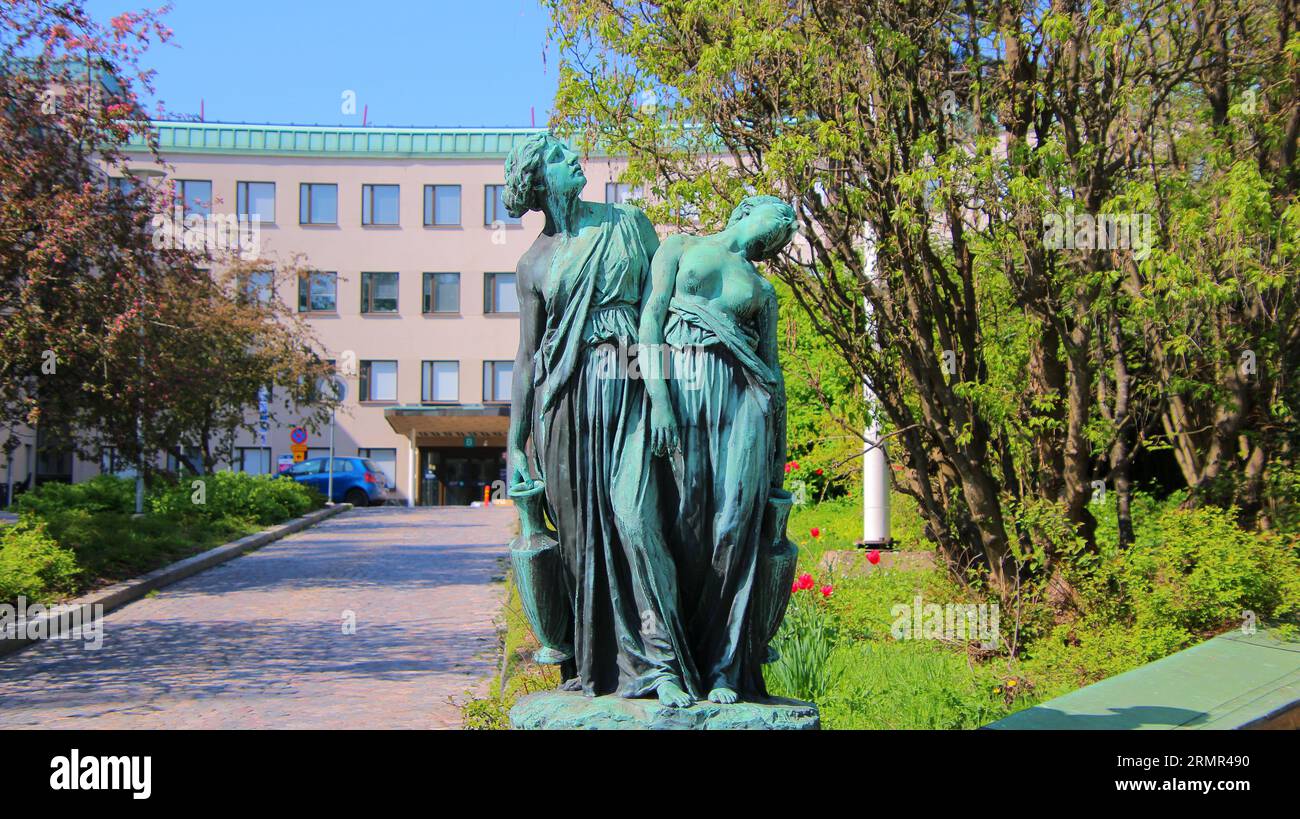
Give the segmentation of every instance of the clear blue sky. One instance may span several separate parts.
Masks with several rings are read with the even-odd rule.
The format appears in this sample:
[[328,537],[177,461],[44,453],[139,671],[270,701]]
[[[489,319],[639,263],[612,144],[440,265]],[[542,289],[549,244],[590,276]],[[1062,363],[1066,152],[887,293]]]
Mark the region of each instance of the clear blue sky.
[[[536,0],[315,0],[174,0],[174,8],[164,19],[175,32],[173,44],[149,49],[143,64],[156,70],[156,98],[144,101],[151,114],[160,99],[168,112],[198,115],[202,99],[206,120],[359,126],[367,104],[369,124],[383,126],[530,126],[530,107],[535,109],[536,125],[545,125],[556,87],[555,52],[551,47],[543,60],[549,18]],[[159,6],[164,0],[86,0],[87,11],[104,22],[121,12]],[[348,89],[356,93],[356,115],[341,113],[342,94]]]

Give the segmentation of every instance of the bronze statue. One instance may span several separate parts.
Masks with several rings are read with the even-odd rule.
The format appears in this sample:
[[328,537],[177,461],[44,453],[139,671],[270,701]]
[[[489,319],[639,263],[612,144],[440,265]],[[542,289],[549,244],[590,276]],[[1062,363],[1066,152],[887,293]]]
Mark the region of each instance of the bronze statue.
[[[677,606],[676,575],[658,523],[641,512],[657,503],[652,486],[635,488],[641,476],[624,470],[642,470],[646,451],[629,434],[638,427],[645,407],[644,384],[640,379],[609,377],[600,365],[600,346],[636,336],[640,300],[659,239],[641,210],[629,206],[586,202],[578,198],[586,182],[575,152],[550,135],[536,135],[518,147],[507,157],[504,202],[512,216],[536,209],[545,215],[545,227],[516,268],[522,334],[514,372],[509,447],[512,493],[519,497],[529,549],[514,559],[534,582],[520,589],[530,613],[551,609],[544,604],[560,582],[569,601],[568,624],[533,624],[539,635],[566,632],[572,641],[550,646],[541,659],[560,662],[566,685],[591,695],[656,696],[668,706],[690,705],[695,679]],[[540,548],[535,535],[546,531],[543,509],[558,533],[554,549]],[[543,483],[539,494],[533,476]]]
[[[514,149],[507,160],[505,204],[513,216],[536,209],[546,216],[544,229],[517,265],[522,334],[515,369],[510,435],[511,491],[519,508],[523,533],[511,549],[521,601],[542,647],[536,659],[561,665],[565,689],[632,699],[654,696],[675,710],[705,698],[720,706],[767,699],[760,666],[775,656],[768,648],[788,604],[797,551],[784,532],[791,499],[782,489],[785,455],[785,393],[777,353],[775,292],[753,265],[785,248],[796,231],[794,211],[774,196],[749,197],[736,208],[724,232],[704,237],[671,236],[661,245],[647,217],[636,207],[580,201],[585,180],[576,154],[551,135],[536,135]],[[612,345],[638,351],[632,367],[609,368],[606,354]]]

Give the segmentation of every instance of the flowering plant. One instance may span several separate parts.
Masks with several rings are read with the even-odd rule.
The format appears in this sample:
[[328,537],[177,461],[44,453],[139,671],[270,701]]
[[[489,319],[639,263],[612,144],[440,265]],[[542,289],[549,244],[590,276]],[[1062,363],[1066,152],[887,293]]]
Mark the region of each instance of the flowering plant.
[[774,642],[780,656],[776,662],[769,666],[768,677],[776,693],[814,702],[825,697],[839,675],[839,670],[831,660],[838,630],[828,602],[834,592],[834,586],[828,583],[819,585],[810,573],[802,573],[792,583],[791,599],[781,628]]

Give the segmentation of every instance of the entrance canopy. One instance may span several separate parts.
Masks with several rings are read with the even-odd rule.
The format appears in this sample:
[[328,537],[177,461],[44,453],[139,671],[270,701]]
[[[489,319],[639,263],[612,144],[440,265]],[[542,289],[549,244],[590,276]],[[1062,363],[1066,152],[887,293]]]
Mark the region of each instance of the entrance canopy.
[[472,446],[504,446],[509,424],[510,405],[459,404],[455,405],[419,405],[391,407],[385,410],[385,418],[394,431],[422,446],[464,446],[466,439],[474,439]]

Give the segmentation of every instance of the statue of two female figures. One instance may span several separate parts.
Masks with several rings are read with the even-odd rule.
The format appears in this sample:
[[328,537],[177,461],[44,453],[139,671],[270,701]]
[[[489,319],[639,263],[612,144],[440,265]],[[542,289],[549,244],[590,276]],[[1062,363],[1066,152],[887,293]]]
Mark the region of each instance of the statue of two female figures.
[[[586,182],[576,154],[556,138],[540,133],[515,148],[506,161],[505,207],[515,216],[535,209],[545,214],[545,228],[517,265],[522,335],[514,373],[510,434],[511,493],[517,500],[523,532],[512,553],[522,604],[543,647],[537,659],[562,665],[563,687],[591,695],[656,696],[666,705],[684,707],[705,696],[719,704],[766,696],[760,665],[773,657],[768,647],[784,613],[793,582],[795,550],[784,534],[791,498],[781,489],[785,454],[784,388],[777,356],[775,295],[753,264],[785,248],[796,230],[793,209],[774,197],[749,197],[737,208],[724,232],[706,237],[671,236],[661,245],[645,214],[632,206],[583,202],[579,195]],[[640,339],[638,367],[609,367],[609,350],[633,346]]]

